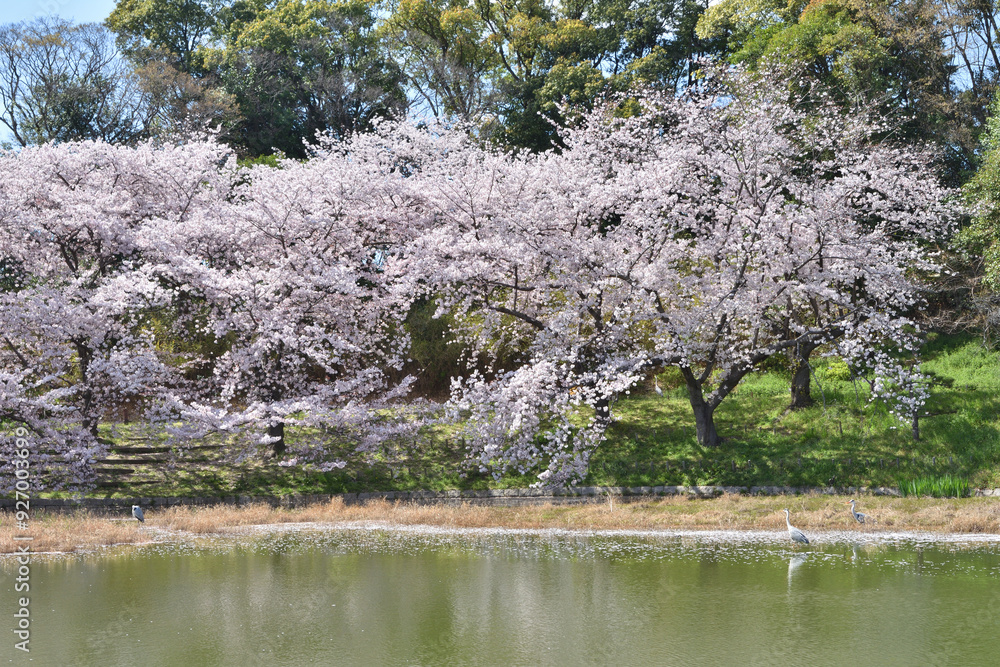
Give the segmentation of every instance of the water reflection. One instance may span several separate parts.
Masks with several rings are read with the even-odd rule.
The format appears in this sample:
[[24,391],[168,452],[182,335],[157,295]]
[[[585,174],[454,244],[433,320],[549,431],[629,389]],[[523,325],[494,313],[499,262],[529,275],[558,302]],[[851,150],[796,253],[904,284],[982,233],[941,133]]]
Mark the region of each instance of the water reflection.
[[795,554],[789,557],[787,575],[787,591],[790,595],[792,591],[793,577],[796,573],[798,569],[809,557],[805,554]]
[[805,554],[795,554],[789,559],[788,568],[788,575],[789,581],[795,572],[809,557]]
[[[117,556],[74,557],[35,563],[32,571],[33,657],[36,664],[123,665],[261,664],[278,665],[457,664],[482,665],[633,664],[782,664],[991,663],[1000,643],[990,628],[998,619],[982,611],[996,608],[1000,593],[1000,548],[995,542],[969,545],[858,542],[855,537],[829,537],[807,552],[790,552],[786,536],[709,538],[703,535],[617,535],[514,531],[446,532],[342,530],[278,534],[242,540],[119,551]],[[847,617],[871,629],[879,642],[857,642]]]

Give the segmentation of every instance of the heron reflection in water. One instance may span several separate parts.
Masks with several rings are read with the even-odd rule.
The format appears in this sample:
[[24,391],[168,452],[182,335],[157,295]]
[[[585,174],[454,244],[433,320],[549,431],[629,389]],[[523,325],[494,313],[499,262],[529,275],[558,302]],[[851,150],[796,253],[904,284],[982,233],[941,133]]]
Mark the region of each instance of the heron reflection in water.
[[788,564],[788,575],[790,579],[794,572],[807,560],[808,556],[800,553],[792,555]]

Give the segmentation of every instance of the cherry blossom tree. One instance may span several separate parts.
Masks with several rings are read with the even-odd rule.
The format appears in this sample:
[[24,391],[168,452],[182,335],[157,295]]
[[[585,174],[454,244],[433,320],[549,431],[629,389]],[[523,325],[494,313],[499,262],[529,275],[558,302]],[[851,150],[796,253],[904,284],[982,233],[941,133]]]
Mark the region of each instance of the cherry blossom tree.
[[0,376],[4,385],[0,417],[31,429],[42,446],[33,455],[47,462],[54,483],[87,484],[92,476],[90,465],[107,450],[98,427],[108,413],[126,401],[137,401],[150,406],[176,383],[176,372],[159,357],[147,324],[149,313],[171,299],[144,262],[141,249],[152,219],[180,222],[226,187],[226,174],[219,168],[227,153],[214,142],[193,142],[175,146],[142,145],[131,149],[97,141],[28,147],[0,155],[4,179],[0,186],[0,256],[17,268],[21,279],[0,294]]
[[[882,139],[891,130],[862,112],[844,115],[815,91],[801,97],[785,77],[755,78],[715,69],[704,87],[681,98],[649,92],[583,113],[577,126],[563,130],[563,149],[535,154],[498,152],[466,128],[380,122],[373,132],[322,141],[308,161],[242,168],[212,139],[123,148],[94,142],[33,147],[0,155],[7,178],[0,186],[0,384],[0,418],[32,428],[64,464],[68,481],[86,482],[89,464],[104,451],[98,426],[116,407],[131,401],[188,437],[208,430],[253,432],[286,465],[343,466],[329,445],[347,442],[362,450],[419,426],[419,402],[401,403],[411,381],[402,374],[409,342],[402,323],[415,300],[433,298],[469,351],[467,376],[454,379],[448,409],[471,443],[470,458],[484,470],[533,472],[544,485],[580,480],[613,417],[613,403],[653,371],[676,366],[685,381],[701,446],[720,444],[713,413],[746,376],[771,357],[796,349],[799,360],[823,345],[874,373],[873,394],[921,385],[911,362],[916,343],[908,313],[919,304],[919,274],[936,269],[927,242],[946,231],[954,211],[931,169],[929,154]],[[201,354],[171,355],[157,329],[165,321],[176,335],[208,342]],[[923,399],[912,390],[893,405],[904,416]]]
[[952,212],[923,152],[871,140],[886,129],[864,114],[843,115],[831,104],[801,103],[784,78],[751,79],[716,70],[711,87],[679,99],[650,93],[637,101],[643,113],[624,118],[615,105],[596,110],[564,135],[565,151],[507,156],[479,147],[471,140],[424,167],[417,177],[435,222],[411,247],[413,275],[458,317],[464,336],[486,356],[505,340],[521,353],[514,368],[491,368],[454,381],[452,405],[464,423],[480,467],[496,472],[539,470],[542,484],[582,479],[590,455],[611,419],[611,404],[651,370],[673,365],[685,378],[700,445],[719,445],[713,412],[741,381],[765,360],[795,347],[840,342],[843,353],[859,359],[879,348],[912,346],[906,314],[918,301],[917,272],[934,268],[923,241],[945,232]]
[[[339,438],[365,447],[415,427],[411,406],[386,407],[405,394],[410,380],[401,376],[408,340],[402,327],[410,297],[387,286],[397,279],[399,236],[419,227],[412,195],[405,189],[407,152],[405,132],[395,131],[326,142],[308,162],[286,161],[274,167],[238,168],[229,150],[209,138],[127,148],[94,141],[32,147],[1,155],[7,178],[0,187],[0,257],[4,257],[3,289],[0,293],[0,380],[4,385],[0,419],[28,426],[45,445],[37,455],[55,454],[68,480],[81,485],[93,479],[90,465],[107,451],[99,425],[127,403],[147,408],[144,417],[187,439],[215,431],[267,431],[263,439],[278,455],[285,451],[285,424],[295,424],[318,437],[297,437],[295,455],[285,465],[314,461],[327,468],[344,464],[329,457],[330,439]],[[172,350],[170,340],[186,339],[182,351]],[[256,450],[252,446],[235,451],[238,458]],[[414,138],[426,134],[404,125]]]
[[409,342],[402,324],[410,301],[406,295],[388,288],[396,273],[394,250],[419,213],[405,187],[406,173],[398,166],[400,151],[390,151],[384,135],[360,134],[346,141],[326,141],[306,163],[287,159],[275,167],[258,166],[240,171],[239,182],[227,198],[177,224],[163,219],[156,270],[200,307],[206,333],[226,343],[223,353],[212,361],[209,388],[213,401],[202,397],[188,400],[180,412],[193,421],[221,430],[265,427],[267,436],[260,438],[277,457],[287,453],[286,424],[300,426],[291,462],[314,462],[322,468],[344,465],[342,460],[329,460],[327,444],[333,439],[351,437],[362,449],[414,424],[402,405],[388,412],[389,403],[405,394],[411,379],[398,380]]

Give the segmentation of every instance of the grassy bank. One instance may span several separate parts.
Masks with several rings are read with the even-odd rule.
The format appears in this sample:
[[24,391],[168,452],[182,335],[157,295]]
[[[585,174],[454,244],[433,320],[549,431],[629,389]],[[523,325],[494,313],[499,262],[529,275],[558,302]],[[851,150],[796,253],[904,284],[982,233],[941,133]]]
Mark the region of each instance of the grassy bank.
[[594,484],[642,485],[654,476],[671,480],[657,483],[683,484],[823,486],[893,486],[919,479],[959,478],[978,488],[1000,486],[1000,355],[983,349],[978,339],[967,337],[933,337],[925,349],[924,370],[935,378],[924,412],[931,415],[920,419],[920,440],[913,440],[911,427],[897,420],[884,406],[869,403],[866,383],[852,379],[848,367],[838,360],[814,359],[813,407],[790,412],[788,373],[778,370],[748,378],[716,412],[717,429],[726,440],[721,447],[709,451],[697,445],[685,389],[675,381],[663,398],[652,394],[620,402],[607,447],[602,446],[593,460],[591,477]]
[[[851,518],[846,497],[813,495],[789,497],[758,497],[727,495],[712,499],[679,497],[623,503],[606,499],[583,505],[546,505],[511,507],[471,505],[421,505],[376,501],[361,505],[346,505],[339,500],[297,509],[275,508],[266,505],[197,507],[173,507],[147,512],[145,525],[121,516],[106,516],[87,511],[69,514],[35,512],[30,524],[32,551],[86,551],[102,546],[176,541],[208,534],[229,534],[257,525],[313,522],[328,523],[377,521],[400,525],[426,525],[467,528],[498,527],[510,528],[600,530],[786,530],[782,508],[790,508],[794,524],[805,532],[847,530],[873,534],[889,531],[922,531],[957,533],[1000,533],[1000,516],[995,499],[979,498],[953,499],[926,499],[865,496],[860,499],[859,510],[866,512],[870,521],[862,527]],[[16,550],[14,522],[5,519],[0,525],[0,553],[12,553]]]
[[[920,440],[914,442],[909,426],[898,421],[881,406],[868,403],[866,383],[854,380],[844,362],[814,358],[813,407],[789,412],[788,371],[779,367],[747,378],[716,412],[717,429],[724,440],[720,448],[704,449],[696,441],[691,410],[678,377],[668,372],[659,376],[663,396],[643,388],[613,405],[614,423],[593,458],[586,485],[617,486],[691,485],[872,486],[935,488],[970,486],[974,488],[1000,487],[1000,355],[984,349],[978,337],[932,337],[924,351],[924,369],[936,377],[920,428]],[[444,429],[429,430],[415,440],[394,443],[360,458],[346,446],[342,454],[350,463],[345,469],[329,473],[313,473],[285,468],[264,460],[228,461],[224,443],[208,441],[174,459],[156,436],[126,424],[109,437],[118,444],[111,461],[101,463],[104,483],[88,495],[97,497],[257,495],[276,496],[300,493],[506,488],[525,487],[536,481],[532,475],[510,475],[496,481],[488,474],[464,467],[464,443]]]

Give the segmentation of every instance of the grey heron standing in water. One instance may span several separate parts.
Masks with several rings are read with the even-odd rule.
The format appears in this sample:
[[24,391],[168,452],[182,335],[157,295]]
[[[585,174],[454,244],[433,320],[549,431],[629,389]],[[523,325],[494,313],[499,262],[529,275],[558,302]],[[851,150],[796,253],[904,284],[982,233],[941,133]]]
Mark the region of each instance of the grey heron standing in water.
[[858,523],[862,524],[866,524],[866,514],[862,513],[856,511],[855,504],[856,500],[852,499],[847,504],[851,505],[851,513],[854,518]]
[[144,523],[144,515],[141,507],[137,505],[132,505],[132,516],[138,520],[139,522]]
[[803,532],[791,525],[789,519],[789,511],[786,507],[784,511],[786,515],[786,523],[790,537],[793,541],[805,544],[809,544],[809,541]]

